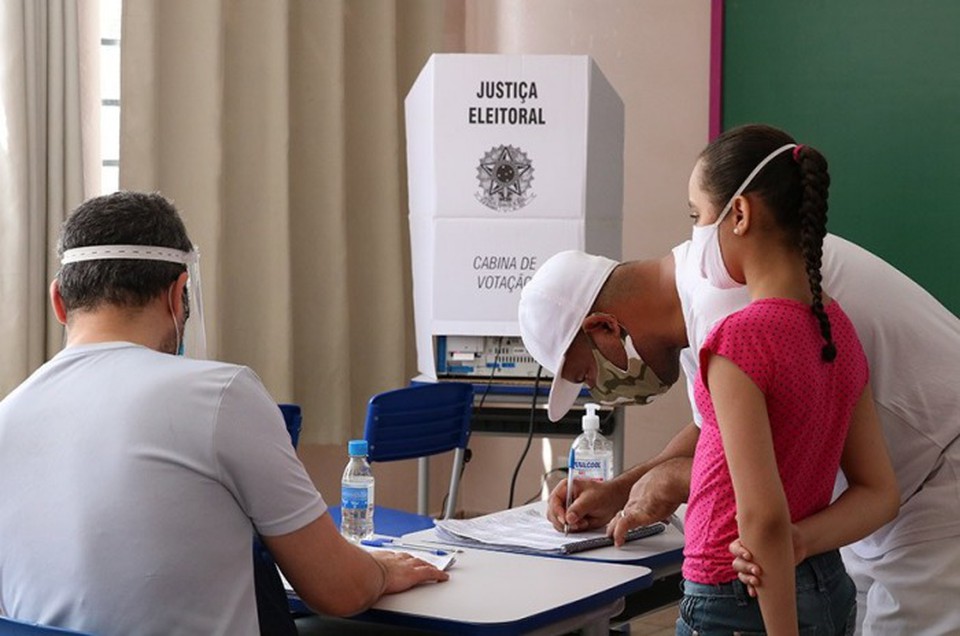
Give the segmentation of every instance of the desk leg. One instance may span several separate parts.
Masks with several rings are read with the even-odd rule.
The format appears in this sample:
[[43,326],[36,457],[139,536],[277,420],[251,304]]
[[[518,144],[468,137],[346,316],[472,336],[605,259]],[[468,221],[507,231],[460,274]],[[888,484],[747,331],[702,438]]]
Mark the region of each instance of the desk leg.
[[614,425],[612,435],[614,446],[614,475],[618,475],[623,471],[625,439],[625,407],[618,406],[614,408],[613,418],[614,416]]
[[418,460],[418,486],[417,509],[419,515],[425,515],[429,514],[428,508],[429,504],[429,457],[420,457]]

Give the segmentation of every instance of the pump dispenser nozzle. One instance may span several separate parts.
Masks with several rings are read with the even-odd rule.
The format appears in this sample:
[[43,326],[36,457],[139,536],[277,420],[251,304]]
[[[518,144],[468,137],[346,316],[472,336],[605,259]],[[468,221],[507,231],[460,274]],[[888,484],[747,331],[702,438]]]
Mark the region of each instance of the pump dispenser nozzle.
[[586,414],[582,418],[582,430],[586,431],[591,430],[599,430],[600,426],[599,418],[596,411],[600,408],[598,404],[593,403],[589,403],[585,405]]

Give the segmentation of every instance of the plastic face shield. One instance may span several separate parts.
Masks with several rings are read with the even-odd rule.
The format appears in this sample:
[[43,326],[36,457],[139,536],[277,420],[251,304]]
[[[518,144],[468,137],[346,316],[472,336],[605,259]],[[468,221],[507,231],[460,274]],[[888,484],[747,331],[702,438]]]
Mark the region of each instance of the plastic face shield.
[[199,261],[199,249],[195,246],[191,252],[185,252],[171,248],[139,245],[99,245],[65,250],[61,259],[61,265],[96,260],[113,260],[120,259],[161,261],[182,264],[187,267],[188,277],[187,291],[190,315],[184,326],[181,336],[184,355],[199,359],[206,359],[206,344]]

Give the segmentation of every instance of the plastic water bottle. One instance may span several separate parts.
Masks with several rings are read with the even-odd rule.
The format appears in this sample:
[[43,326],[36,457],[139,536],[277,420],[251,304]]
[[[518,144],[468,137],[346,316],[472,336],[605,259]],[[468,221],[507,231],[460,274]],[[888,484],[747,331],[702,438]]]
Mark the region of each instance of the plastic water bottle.
[[599,405],[590,403],[585,405],[586,413],[582,419],[582,432],[574,441],[571,447],[569,464],[570,478],[582,480],[605,481],[613,478],[613,459],[614,453],[613,442],[602,435],[599,430],[600,424],[597,412]]
[[374,477],[367,459],[368,449],[367,440],[350,440],[348,444],[349,461],[344,470],[341,483],[341,534],[350,541],[357,542],[371,537],[374,529]]

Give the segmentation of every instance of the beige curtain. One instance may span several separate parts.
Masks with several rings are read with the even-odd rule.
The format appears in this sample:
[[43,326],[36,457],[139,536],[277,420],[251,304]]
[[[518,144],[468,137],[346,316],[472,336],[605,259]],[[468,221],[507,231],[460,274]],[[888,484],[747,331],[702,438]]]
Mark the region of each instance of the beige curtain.
[[435,0],[127,0],[123,9],[120,182],[123,189],[158,190],[178,203],[194,242],[200,247],[209,357],[250,365],[278,401],[294,401],[304,405],[304,443],[340,443],[361,433],[366,401],[373,393],[407,384],[416,371],[412,314],[402,100],[430,53],[463,46],[455,27],[463,3]]
[[62,347],[62,331],[47,302],[47,285],[58,270],[53,251],[61,223],[67,212],[99,189],[98,152],[97,52],[96,3],[73,0],[3,0],[0,4],[0,300],[0,343],[0,399]]

